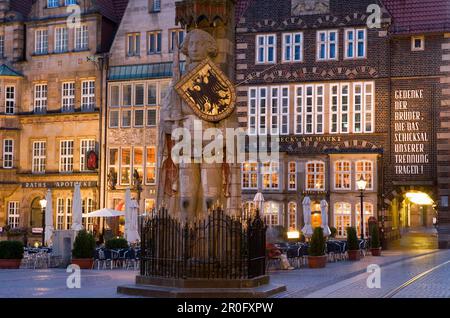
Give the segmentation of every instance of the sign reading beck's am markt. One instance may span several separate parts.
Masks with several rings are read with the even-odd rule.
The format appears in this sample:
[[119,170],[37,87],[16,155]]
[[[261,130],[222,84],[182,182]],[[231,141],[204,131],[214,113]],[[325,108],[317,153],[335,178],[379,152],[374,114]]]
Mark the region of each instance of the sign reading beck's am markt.
[[393,150],[395,174],[399,176],[423,176],[427,174],[430,163],[430,150],[431,144],[429,128],[430,119],[428,114],[425,110],[427,101],[426,95],[427,91],[423,89],[415,89],[411,90],[395,90],[394,93],[394,136],[393,140],[394,148]]

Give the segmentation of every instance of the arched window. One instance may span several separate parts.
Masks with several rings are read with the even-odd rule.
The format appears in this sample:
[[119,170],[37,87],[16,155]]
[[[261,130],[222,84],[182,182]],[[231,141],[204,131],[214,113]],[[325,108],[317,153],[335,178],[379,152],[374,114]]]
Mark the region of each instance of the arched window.
[[334,185],[335,189],[340,190],[350,190],[351,188],[351,162],[349,161],[336,161],[334,165]]
[[42,199],[40,198],[36,198],[32,201],[31,208],[30,227],[33,228],[42,228],[43,226],[43,211],[39,201]]
[[356,162],[356,168],[355,179],[356,181],[360,180],[361,176],[362,176],[367,183],[366,188],[366,190],[373,190],[373,161],[362,160]]
[[241,168],[242,174],[241,178],[242,182],[242,188],[245,189],[257,189],[258,187],[258,166],[257,162],[244,162]]
[[334,225],[337,230],[337,237],[341,238],[346,237],[346,229],[351,226],[351,203],[339,202],[334,204]]
[[[364,202],[364,231],[364,237],[368,237],[370,233],[369,234],[368,227],[368,221],[370,217],[374,216],[374,208],[373,204],[368,202]],[[356,227],[359,238],[361,235],[360,229],[361,219],[361,204],[359,203],[355,205],[356,223]]]
[[264,203],[264,219],[267,226],[273,226],[280,225],[280,216],[281,208],[279,203],[271,201]]
[[306,190],[321,191],[325,190],[325,163],[321,161],[312,161],[306,163]]
[[288,213],[289,225],[289,229],[290,231],[294,231],[297,230],[297,203],[295,202],[289,202],[288,207]]

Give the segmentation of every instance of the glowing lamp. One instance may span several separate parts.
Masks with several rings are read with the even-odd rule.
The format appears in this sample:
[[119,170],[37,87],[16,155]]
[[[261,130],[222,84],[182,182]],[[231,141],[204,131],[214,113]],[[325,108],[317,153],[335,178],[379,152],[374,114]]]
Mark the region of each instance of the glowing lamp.
[[287,232],[287,238],[290,239],[299,239],[300,237],[300,232],[298,231],[291,231]]
[[432,205],[435,203],[434,202],[428,194],[420,192],[409,192],[407,193],[406,194],[407,199],[408,198],[411,203],[419,205]]
[[44,208],[42,209],[46,208],[47,202],[47,200],[45,199],[43,199],[39,201],[41,208]]
[[362,175],[361,178],[356,182],[357,184],[358,190],[363,191],[365,190],[367,185],[367,181],[365,180],[364,179]]

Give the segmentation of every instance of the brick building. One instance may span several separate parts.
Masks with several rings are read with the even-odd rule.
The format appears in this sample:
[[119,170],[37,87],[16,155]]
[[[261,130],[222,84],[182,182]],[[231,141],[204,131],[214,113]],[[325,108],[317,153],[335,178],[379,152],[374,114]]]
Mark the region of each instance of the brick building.
[[[94,158],[99,155],[101,138],[100,121],[103,87],[104,53],[108,52],[127,1],[123,0],[107,1],[43,0],[0,1],[0,46],[2,54],[1,78],[2,106],[0,110],[0,139],[3,146],[0,155],[4,158],[0,172],[1,177],[0,204],[0,226],[27,228],[37,241],[43,228],[42,210],[38,201],[44,198],[47,189],[51,189],[55,230],[70,229],[73,189],[75,182],[81,182],[84,213],[91,211],[99,206],[99,192],[100,174],[94,160],[93,165],[88,164],[87,153],[94,151]],[[93,220],[85,220],[87,229],[93,230]]]
[[[363,177],[368,183],[363,204],[365,229],[370,216],[376,217],[383,227],[387,239],[396,239],[404,229],[412,227],[432,227],[438,208],[442,227],[449,209],[445,204],[448,175],[444,157],[448,150],[442,138],[447,138],[445,122],[439,125],[439,110],[444,121],[449,115],[442,94],[447,92],[440,83],[447,82],[442,71],[449,70],[443,50],[448,49],[448,4],[444,1],[426,1],[409,6],[404,1],[324,0],[320,1],[284,0],[275,2],[263,0],[243,2],[237,24],[236,47],[236,77],[241,127],[247,128],[250,135],[269,135],[280,140],[280,162],[248,162],[242,165],[243,200],[247,210],[254,209],[253,197],[257,191],[262,191],[266,200],[265,212],[269,225],[280,225],[289,230],[301,230],[303,221],[302,204],[305,197],[310,197],[314,226],[320,224],[320,202],[325,199],[329,206],[329,223],[338,229],[338,236],[345,236],[345,227],[351,225],[360,228],[360,204],[356,182]],[[379,10],[380,24],[374,26],[372,16],[374,3]],[[440,9],[439,19],[434,20],[422,12],[429,10],[431,15],[437,5]],[[441,233],[440,241],[448,240]]]

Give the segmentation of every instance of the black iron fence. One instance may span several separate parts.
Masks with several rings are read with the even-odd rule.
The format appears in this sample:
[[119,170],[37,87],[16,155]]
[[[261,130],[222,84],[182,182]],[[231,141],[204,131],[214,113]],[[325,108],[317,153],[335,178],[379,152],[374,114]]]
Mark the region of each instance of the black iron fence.
[[222,209],[216,209],[203,219],[190,223],[183,223],[168,214],[167,210],[161,209],[142,223],[141,230],[141,265],[140,270],[142,276],[186,279],[188,278],[227,279],[241,279],[258,277],[265,274],[265,263],[266,227],[258,215],[254,218],[244,222],[237,218],[226,215]]

